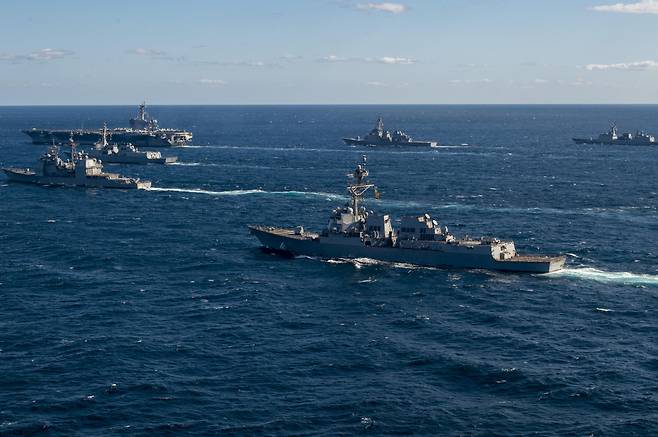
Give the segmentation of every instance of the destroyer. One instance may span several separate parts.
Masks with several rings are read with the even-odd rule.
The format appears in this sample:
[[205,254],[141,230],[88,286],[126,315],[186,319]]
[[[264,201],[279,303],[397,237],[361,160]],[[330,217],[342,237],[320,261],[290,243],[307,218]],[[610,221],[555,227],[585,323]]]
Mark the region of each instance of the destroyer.
[[[163,157],[159,151],[141,151],[132,144],[110,144],[108,141],[108,135],[106,125],[101,132],[101,141],[95,144],[92,148],[87,150],[87,155],[100,159],[103,163],[132,164],[147,164],[151,163],[160,164],[171,164],[177,161],[177,157],[173,156],[167,157]],[[74,142],[71,137],[70,142]]]
[[72,150],[70,160],[60,159],[58,147],[54,146],[40,159],[37,170],[18,168],[4,168],[3,170],[11,181],[41,185],[74,186],[100,188],[149,189],[152,182],[133,178],[124,177],[117,174],[103,172],[101,161],[95,158],[90,157],[84,153]]
[[343,138],[344,142],[349,145],[394,146],[415,146],[438,147],[438,142],[426,141],[414,141],[411,137],[401,130],[397,130],[392,133],[384,129],[384,124],[382,118],[379,116],[375,128],[372,129],[369,134],[362,138],[360,136],[355,138]]
[[265,250],[288,255],[305,255],[326,258],[367,258],[389,262],[398,262],[424,266],[487,269],[505,271],[547,273],[563,269],[565,256],[537,256],[521,255],[516,252],[514,242],[501,240],[495,238],[459,239],[449,233],[447,226],[443,228],[427,214],[402,217],[399,228],[394,228],[390,215],[368,212],[362,204],[363,195],[374,186],[367,181],[368,174],[364,159],[363,165],[358,165],[352,176],[354,181],[347,186],[351,199],[345,206],[333,210],[327,228],[318,233],[305,231],[301,226],[295,230],[264,226],[249,226],[251,233],[259,239]]
[[[131,143],[140,147],[167,147],[188,145],[193,137],[192,133],[184,130],[159,128],[157,121],[146,114],[145,103],[139,106],[138,117],[130,119],[130,128],[112,128],[109,132],[116,143],[123,144]],[[100,141],[102,134],[101,130],[87,130],[83,129],[71,130],[52,130],[32,128],[22,132],[29,136],[34,144],[65,144],[71,136],[77,144],[92,145]]]
[[654,145],[658,145],[658,141],[656,141],[656,137],[643,131],[638,131],[636,134],[626,133],[619,134],[616,125],[613,124],[608,132],[602,133],[596,138],[573,138],[573,141],[577,144],[593,144],[616,145],[628,145],[633,146]]

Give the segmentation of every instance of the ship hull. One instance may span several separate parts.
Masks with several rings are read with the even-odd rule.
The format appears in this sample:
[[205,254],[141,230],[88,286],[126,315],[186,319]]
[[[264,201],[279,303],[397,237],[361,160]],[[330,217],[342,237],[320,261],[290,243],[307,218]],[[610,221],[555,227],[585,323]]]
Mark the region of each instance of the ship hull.
[[423,141],[399,142],[376,142],[355,138],[343,138],[343,141],[348,145],[373,146],[403,146],[418,147],[430,147],[434,148],[439,146],[439,142]]
[[[31,129],[22,131],[31,138],[33,144],[53,144],[68,143],[71,139],[78,144],[83,145],[92,145],[102,141],[102,132],[94,130],[76,130],[72,131],[64,130],[53,130]],[[112,142],[123,144],[131,143],[139,147],[170,147],[181,146],[189,144],[190,140],[178,140],[173,138],[176,133],[169,132],[160,134],[156,132],[132,131],[120,130],[108,130]],[[191,139],[191,134],[187,134]]]
[[595,139],[589,138],[573,138],[574,142],[579,145],[611,145],[634,146],[658,146],[658,142],[640,142],[619,140],[613,141],[602,141]]
[[[306,237],[295,234],[291,231],[279,230],[258,226],[250,226],[250,231],[261,243],[264,249],[284,255],[304,255],[328,259],[345,258],[349,259],[366,258],[388,262],[403,263],[430,267],[474,269],[483,269],[514,272],[543,273],[548,273],[562,269],[565,262],[565,257],[528,257],[520,256],[503,261],[497,261],[490,254],[472,253],[467,249],[453,249],[449,247],[444,251],[403,248],[387,246],[366,246],[362,244],[342,244],[339,237],[336,241],[328,241],[324,238],[316,235]],[[353,238],[342,238],[346,241]]]
[[129,180],[122,178],[107,179],[102,177],[87,177],[82,180],[78,180],[74,178],[43,176],[21,169],[8,168],[3,170],[10,181],[22,183],[46,186],[62,186],[75,187],[98,188],[138,189],[147,189],[151,187],[151,182],[147,181]]
[[107,155],[99,154],[95,154],[90,151],[89,155],[101,160],[103,164],[135,164],[139,165],[154,164],[172,164],[177,161],[177,157],[148,158],[143,157],[139,156],[131,157],[119,157]]

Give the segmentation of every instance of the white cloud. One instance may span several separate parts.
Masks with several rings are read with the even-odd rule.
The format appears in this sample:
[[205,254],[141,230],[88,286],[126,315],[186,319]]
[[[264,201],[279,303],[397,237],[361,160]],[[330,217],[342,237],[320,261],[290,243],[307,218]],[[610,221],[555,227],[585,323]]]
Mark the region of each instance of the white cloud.
[[407,65],[414,64],[415,62],[413,59],[401,57],[380,57],[382,58],[377,58],[373,61],[385,64],[394,65],[394,64]]
[[619,3],[595,6],[591,8],[592,10],[602,12],[627,13],[634,14],[658,14],[658,0],[643,0],[633,3]]
[[281,55],[280,59],[286,62],[290,62],[303,60],[303,56],[299,55],[290,54],[286,54],[282,56]]
[[343,57],[335,55],[329,55],[318,59],[322,62],[352,62],[373,63],[377,63],[389,65],[411,65],[417,63],[414,59],[403,57],[394,57],[388,56],[372,58],[374,57]]
[[350,60],[349,58],[341,57],[334,55],[329,55],[321,58],[320,57],[320,61],[327,62],[346,62]]
[[383,2],[379,2],[377,3],[369,3],[359,4],[355,7],[360,10],[372,10],[376,11],[389,13],[394,14],[400,14],[405,12],[409,9],[406,5],[397,3]]
[[539,85],[545,84],[549,83],[549,81],[545,79],[537,78],[538,79],[534,79],[533,83]]
[[181,62],[185,60],[185,56],[173,56],[164,51],[154,49],[144,48],[127,49],[126,53],[133,55],[141,56],[150,58],[154,60],[173,61],[177,61]]
[[27,61],[49,61],[61,59],[72,55],[75,53],[69,50],[48,48],[45,48],[26,54],[0,53],[0,61],[10,61],[14,62]]
[[257,60],[238,60],[236,61],[195,61],[196,64],[205,65],[215,66],[234,67],[274,67],[279,65],[272,62],[268,62]]
[[623,70],[626,71],[639,71],[654,70],[658,69],[658,61],[646,60],[645,61],[641,61],[625,63],[603,64],[589,64],[585,66],[585,69],[589,71]]
[[388,87],[388,84],[380,81],[369,81],[365,83],[367,84],[365,85],[372,87]]
[[206,85],[210,85],[221,86],[226,85],[226,81],[219,79],[200,79],[198,82],[201,84]]
[[141,48],[134,48],[136,49],[131,49],[127,51],[129,54],[133,54],[143,56],[151,56],[149,57],[158,56],[167,56],[166,52],[153,49]]
[[35,60],[40,61],[60,59],[69,56],[73,54],[73,52],[68,50],[56,49],[49,48],[45,48],[31,53],[26,56],[31,60]]
[[493,82],[491,79],[485,78],[483,79],[457,79],[451,80],[448,82],[452,85],[461,85],[482,84],[489,84]]

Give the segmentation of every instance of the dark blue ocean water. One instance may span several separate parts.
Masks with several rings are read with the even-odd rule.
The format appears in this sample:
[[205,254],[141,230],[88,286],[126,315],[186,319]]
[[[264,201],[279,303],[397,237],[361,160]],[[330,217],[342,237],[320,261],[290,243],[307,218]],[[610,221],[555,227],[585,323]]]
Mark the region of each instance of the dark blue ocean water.
[[[641,128],[658,133],[658,106],[465,106],[311,107],[151,107],[162,125],[193,130],[194,146],[173,151],[182,162],[174,166],[112,166],[111,170],[152,180],[162,191],[122,191],[40,187],[0,182],[0,434],[107,435],[216,434],[245,435],[649,435],[658,433],[658,149],[572,145],[570,136],[599,134],[614,119],[622,129]],[[391,127],[402,127],[418,139],[436,139],[455,148],[367,150],[370,173],[384,197],[369,206],[397,214],[428,211],[455,233],[513,238],[524,253],[569,253],[566,271],[545,276],[418,268],[361,261],[283,259],[261,253],[244,225],[252,223],[324,227],[328,212],[343,201],[346,176],[365,150],[341,145],[340,137],[367,133],[379,113]],[[30,144],[19,129],[33,127],[125,126],[133,107],[0,107],[0,165],[31,166],[45,148]]]

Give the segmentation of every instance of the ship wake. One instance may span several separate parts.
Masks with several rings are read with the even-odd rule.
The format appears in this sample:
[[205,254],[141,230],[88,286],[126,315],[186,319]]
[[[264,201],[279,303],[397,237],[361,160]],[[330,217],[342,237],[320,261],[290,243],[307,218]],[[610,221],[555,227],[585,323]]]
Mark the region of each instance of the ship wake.
[[582,267],[578,268],[569,268],[550,274],[552,276],[561,276],[571,278],[589,280],[604,283],[612,283],[630,285],[658,287],[658,275],[634,273],[630,272],[611,272],[589,267]]
[[260,194],[265,193],[264,191],[259,189],[245,190],[238,190],[216,191],[197,189],[176,188],[156,187],[152,187],[147,189],[147,191],[166,192],[186,193],[191,194],[200,194],[214,196],[236,196],[247,195]]
[[255,195],[273,195],[299,197],[315,197],[330,200],[344,200],[348,197],[333,193],[321,192],[289,191],[267,191],[260,189],[232,190],[220,191],[207,190],[195,188],[160,187],[152,187],[147,189],[147,191],[162,192],[171,192],[178,193],[197,194],[213,196],[232,196]]

